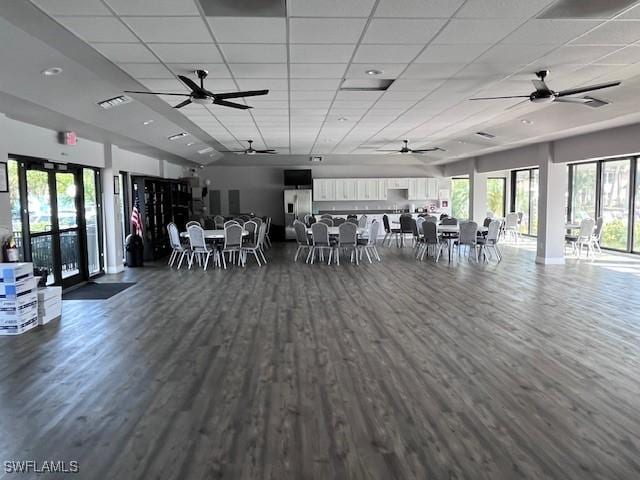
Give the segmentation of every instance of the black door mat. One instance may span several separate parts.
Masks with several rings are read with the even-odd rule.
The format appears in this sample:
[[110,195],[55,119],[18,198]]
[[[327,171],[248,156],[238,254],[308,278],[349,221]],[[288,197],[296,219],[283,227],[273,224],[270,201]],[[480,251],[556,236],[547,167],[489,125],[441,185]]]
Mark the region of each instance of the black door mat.
[[80,287],[63,293],[63,300],[103,300],[108,299],[134,285],[136,283],[105,283],[89,282]]

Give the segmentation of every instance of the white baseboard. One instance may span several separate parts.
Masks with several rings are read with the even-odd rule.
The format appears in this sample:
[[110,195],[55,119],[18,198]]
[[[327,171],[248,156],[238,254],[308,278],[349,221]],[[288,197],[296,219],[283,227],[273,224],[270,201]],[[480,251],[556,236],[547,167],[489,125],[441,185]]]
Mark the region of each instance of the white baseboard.
[[565,263],[565,258],[563,257],[543,257],[537,256],[535,260],[536,264],[549,265],[564,265]]
[[124,265],[120,264],[122,265],[112,266],[107,266],[106,269],[106,274],[115,274],[120,273],[124,271]]

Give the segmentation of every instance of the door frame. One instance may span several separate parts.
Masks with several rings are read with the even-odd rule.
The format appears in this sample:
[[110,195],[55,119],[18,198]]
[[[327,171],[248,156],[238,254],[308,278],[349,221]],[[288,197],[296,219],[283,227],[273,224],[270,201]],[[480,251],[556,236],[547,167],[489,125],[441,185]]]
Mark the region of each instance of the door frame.
[[[104,273],[104,256],[102,214],[102,195],[99,169],[83,165],[53,162],[46,159],[9,153],[7,158],[18,162],[18,179],[21,204],[22,238],[23,258],[28,262],[32,262],[31,237],[28,204],[27,171],[30,169],[54,173],[48,176],[49,186],[49,193],[51,197],[51,229],[48,233],[52,238],[52,253],[54,268],[54,284],[66,288],[77,284]],[[98,256],[100,265],[99,272],[90,275],[88,269],[88,258],[85,210],[83,169],[90,169],[95,172],[96,192],[96,211],[98,227],[98,243],[100,251]],[[75,200],[77,227],[66,229],[59,229],[59,214],[57,206],[57,193],[55,173],[74,173],[77,193]],[[66,231],[77,231],[79,256],[79,274],[62,279],[60,235]]]

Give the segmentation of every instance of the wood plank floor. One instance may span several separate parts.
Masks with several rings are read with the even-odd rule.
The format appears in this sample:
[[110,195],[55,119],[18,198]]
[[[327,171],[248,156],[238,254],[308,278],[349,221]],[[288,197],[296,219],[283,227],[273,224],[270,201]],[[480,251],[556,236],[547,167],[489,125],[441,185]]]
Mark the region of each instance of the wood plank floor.
[[358,267],[292,264],[293,246],[276,245],[268,254],[268,267],[209,271],[169,271],[163,264],[125,272],[104,281],[137,281],[136,285],[106,301],[66,301],[62,321],[16,338],[0,338],[0,460],[78,460],[81,473],[68,478],[113,479],[621,479],[640,479],[640,276],[632,271],[621,273],[583,261],[565,266],[535,266],[532,252],[507,248],[505,262],[486,265],[414,262],[409,249],[382,249],[383,263]]

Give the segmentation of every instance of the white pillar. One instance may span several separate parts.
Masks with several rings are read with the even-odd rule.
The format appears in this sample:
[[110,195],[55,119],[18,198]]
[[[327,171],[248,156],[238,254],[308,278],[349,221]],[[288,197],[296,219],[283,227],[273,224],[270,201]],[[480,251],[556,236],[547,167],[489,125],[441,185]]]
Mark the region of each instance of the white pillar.
[[479,224],[482,224],[487,212],[487,175],[477,171],[477,162],[474,158],[469,173],[469,218]]
[[536,263],[545,264],[564,264],[565,232],[565,206],[568,187],[568,175],[567,164],[553,163],[553,144],[549,142],[541,145],[539,171],[538,227]]
[[113,169],[112,145],[106,143],[104,147],[105,165],[102,176],[102,186],[105,240],[105,256],[106,262],[105,269],[107,274],[114,274],[124,271],[123,258],[122,233],[121,228],[121,214],[119,204],[119,197],[114,192],[114,179],[119,173]]

